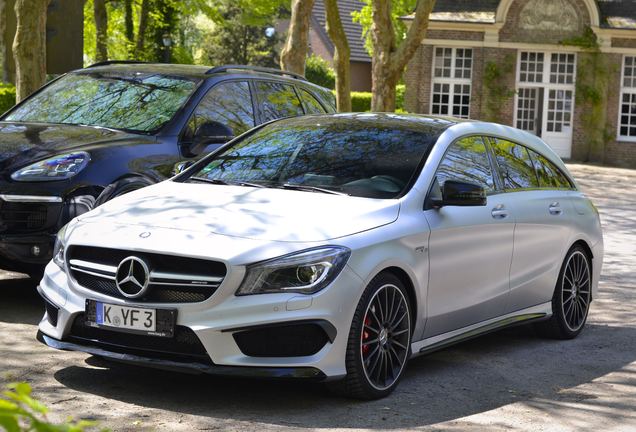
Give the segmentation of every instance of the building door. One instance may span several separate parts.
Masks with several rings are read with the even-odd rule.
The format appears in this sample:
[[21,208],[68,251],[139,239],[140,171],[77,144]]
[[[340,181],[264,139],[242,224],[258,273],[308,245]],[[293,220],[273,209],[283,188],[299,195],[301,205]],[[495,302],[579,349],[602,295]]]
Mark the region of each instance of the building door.
[[522,51],[519,56],[518,66],[515,123],[517,127],[541,137],[560,156],[568,159],[571,155],[576,62],[576,55],[572,53],[556,53],[530,52]]

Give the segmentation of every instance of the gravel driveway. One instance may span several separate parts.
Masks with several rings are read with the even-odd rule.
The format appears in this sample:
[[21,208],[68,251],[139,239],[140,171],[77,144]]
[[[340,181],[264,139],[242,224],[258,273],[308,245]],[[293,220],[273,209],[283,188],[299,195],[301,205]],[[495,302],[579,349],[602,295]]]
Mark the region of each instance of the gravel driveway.
[[32,382],[36,396],[50,406],[53,418],[62,419],[69,415],[95,419],[113,430],[162,430],[177,431],[218,430],[345,429],[386,430],[411,429],[464,431],[493,430],[636,431],[636,171],[570,164],[573,174],[601,211],[605,234],[606,253],[599,298],[592,304],[588,325],[579,338],[566,342],[543,340],[523,326],[476,339],[412,361],[400,386],[390,398],[373,402],[360,402],[332,397],[315,384],[242,380],[194,376],[106,363],[85,354],[60,352],[46,348],[35,341],[36,325],[42,313],[42,305],[35,292],[35,283],[11,274],[0,274],[0,383],[21,380]]

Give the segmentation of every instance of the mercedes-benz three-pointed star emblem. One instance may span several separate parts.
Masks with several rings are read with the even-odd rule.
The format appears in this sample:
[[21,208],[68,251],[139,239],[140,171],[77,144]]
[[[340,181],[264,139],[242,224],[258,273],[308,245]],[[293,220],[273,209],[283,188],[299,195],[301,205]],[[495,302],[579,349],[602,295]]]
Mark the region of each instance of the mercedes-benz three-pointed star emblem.
[[147,264],[141,259],[133,255],[122,260],[118,266],[115,278],[115,282],[118,289],[122,295],[128,298],[137,298],[142,296],[145,292],[149,284],[149,269]]

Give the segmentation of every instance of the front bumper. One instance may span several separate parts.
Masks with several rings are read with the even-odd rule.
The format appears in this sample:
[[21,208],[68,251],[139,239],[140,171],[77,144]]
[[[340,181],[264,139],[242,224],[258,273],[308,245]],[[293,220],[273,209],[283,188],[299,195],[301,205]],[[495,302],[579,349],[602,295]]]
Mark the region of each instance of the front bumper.
[[45,264],[51,259],[53,245],[57,231],[67,221],[63,221],[64,205],[62,198],[54,196],[9,195],[1,193],[0,198],[0,266],[7,269],[28,272],[37,270],[41,271]]
[[[48,303],[47,310],[39,326],[40,339],[53,348],[81,351],[126,362],[193,372],[250,376],[289,377],[332,379],[346,375],[345,354],[351,321],[362,289],[362,280],[347,266],[330,286],[312,296],[293,294],[268,294],[245,296],[234,296],[234,292],[244,277],[242,271],[231,271],[212,297],[200,303],[162,304],[143,303],[142,307],[176,309],[176,327],[192,332],[200,342],[206,358],[201,360],[185,353],[182,357],[155,355],[148,349],[148,344],[141,350],[123,333],[113,336],[107,341],[99,340],[99,336],[77,338],[74,328],[85,312],[85,302],[89,299],[115,304],[133,304],[128,302],[85,289],[79,286],[53,263],[49,263],[38,290]],[[262,354],[253,354],[239,346],[240,339],[235,336],[244,330],[295,325],[308,322],[325,322],[329,339],[318,351],[310,355],[301,355],[268,357]]]
[[82,345],[61,341],[48,336],[41,331],[37,331],[37,339],[47,346],[60,350],[79,351],[116,361],[130,364],[180,372],[191,373],[229,376],[262,378],[291,379],[301,378],[306,379],[323,380],[327,377],[318,369],[311,367],[262,367],[222,366],[191,362],[187,363],[142,356],[126,353],[119,353],[87,345]]

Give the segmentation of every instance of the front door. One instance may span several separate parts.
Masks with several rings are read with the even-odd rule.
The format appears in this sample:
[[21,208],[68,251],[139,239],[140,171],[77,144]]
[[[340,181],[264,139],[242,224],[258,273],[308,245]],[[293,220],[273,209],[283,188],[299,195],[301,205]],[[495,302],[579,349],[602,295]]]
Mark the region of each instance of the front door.
[[488,192],[487,206],[467,207],[446,206],[438,209],[428,209],[425,213],[430,228],[429,247],[430,270],[427,303],[428,313],[424,337],[431,337],[494,318],[504,313],[509,293],[509,273],[513,247],[514,217],[507,205],[506,194],[496,189],[490,161],[485,144],[481,137],[473,136],[458,140],[450,146],[437,171],[436,178],[440,188],[447,179],[473,183],[484,187]]
[[573,132],[572,128],[576,71],[576,55],[572,53],[559,53],[527,52],[520,52],[518,65],[515,121],[516,127],[534,134],[542,138],[560,157],[570,158]]

